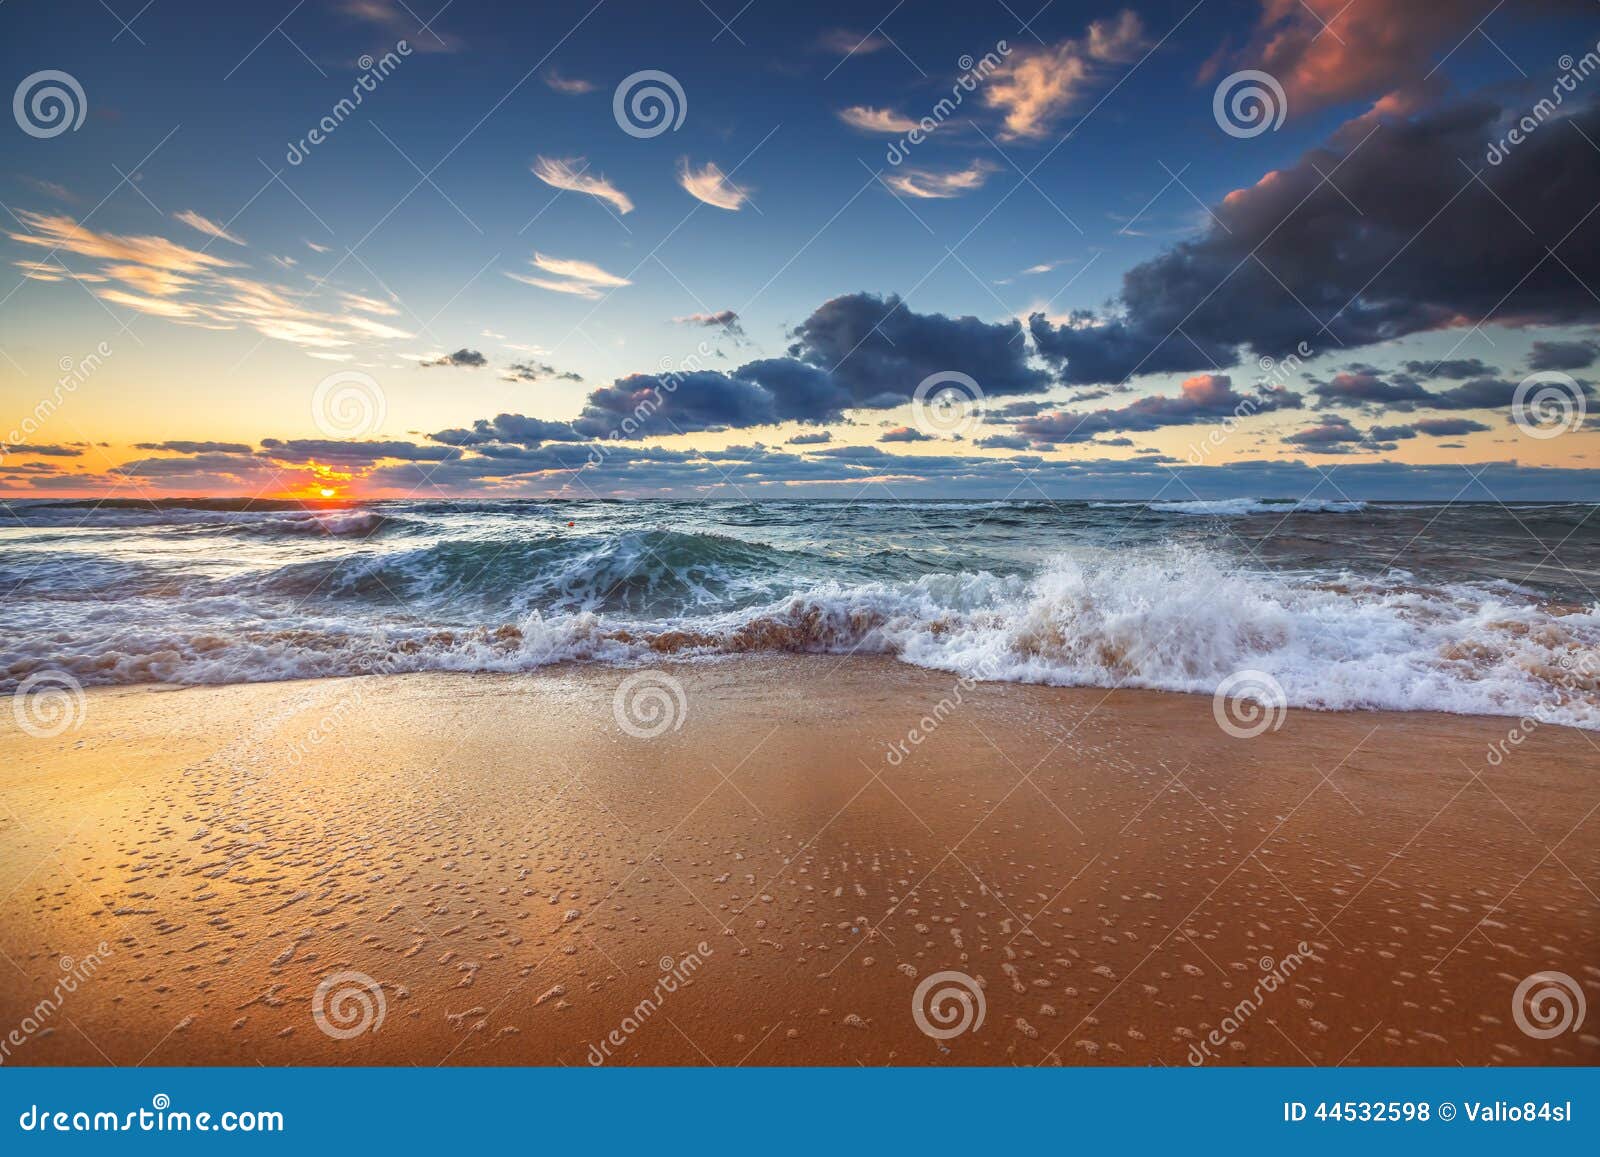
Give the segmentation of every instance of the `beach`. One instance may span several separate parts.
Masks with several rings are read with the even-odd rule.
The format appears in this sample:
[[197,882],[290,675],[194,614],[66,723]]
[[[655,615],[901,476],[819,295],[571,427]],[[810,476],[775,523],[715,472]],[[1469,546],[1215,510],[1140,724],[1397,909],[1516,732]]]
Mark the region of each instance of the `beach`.
[[0,769],[0,940],[8,976],[0,996],[7,1065],[459,1065],[1447,1065],[1600,1063],[1600,1022],[1541,1039],[1519,1025],[1513,994],[1534,973],[1565,973],[1592,1009],[1600,997],[1600,749],[1593,734],[1554,723],[1430,712],[1280,710],[1247,739],[1222,727],[1210,695],[981,682],[880,657],[812,654],[660,661],[655,667],[560,664],[514,674],[436,672],[231,685],[90,687],[70,727],[57,736],[16,736]]

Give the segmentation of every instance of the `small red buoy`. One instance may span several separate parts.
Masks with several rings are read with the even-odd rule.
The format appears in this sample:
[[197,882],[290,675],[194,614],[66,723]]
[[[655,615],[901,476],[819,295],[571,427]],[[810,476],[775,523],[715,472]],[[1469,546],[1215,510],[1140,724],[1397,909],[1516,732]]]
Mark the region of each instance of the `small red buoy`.
[[575,526],[575,521],[569,521],[566,525],[570,528]]

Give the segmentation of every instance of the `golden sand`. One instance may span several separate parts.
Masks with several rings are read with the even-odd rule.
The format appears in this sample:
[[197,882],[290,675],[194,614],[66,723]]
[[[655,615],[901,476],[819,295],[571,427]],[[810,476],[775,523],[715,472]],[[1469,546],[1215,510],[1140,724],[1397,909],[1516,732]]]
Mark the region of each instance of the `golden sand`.
[[[426,675],[174,690],[142,687],[91,692],[81,727],[52,740],[14,736],[0,773],[1,1031],[9,1064],[1086,1064],[1568,1064],[1600,1061],[1600,750],[1593,735],[1546,725],[1509,744],[1510,720],[1412,714],[1288,712],[1279,729],[1245,740],[1223,733],[1205,696],[957,683],[953,676],[877,660],[795,657],[667,666],[685,698],[666,688],[655,703],[677,727],[640,739],[620,727],[613,698],[629,671],[585,666],[521,677]],[[1587,1025],[1538,1040],[1518,1027],[1512,994],[1538,971],[1574,977],[1591,1009]]]

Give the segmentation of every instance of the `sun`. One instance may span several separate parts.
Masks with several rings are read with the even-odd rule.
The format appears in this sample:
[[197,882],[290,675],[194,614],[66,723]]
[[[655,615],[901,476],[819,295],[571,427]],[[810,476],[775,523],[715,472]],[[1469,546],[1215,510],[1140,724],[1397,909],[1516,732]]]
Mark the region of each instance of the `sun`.
[[331,498],[335,496],[337,492],[335,489],[327,487],[322,487],[319,491],[320,496],[324,498]]

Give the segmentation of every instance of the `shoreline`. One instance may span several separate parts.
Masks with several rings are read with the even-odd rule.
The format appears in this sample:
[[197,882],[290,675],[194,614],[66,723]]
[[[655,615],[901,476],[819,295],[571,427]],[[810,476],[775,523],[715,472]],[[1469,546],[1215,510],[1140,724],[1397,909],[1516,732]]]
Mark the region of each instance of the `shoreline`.
[[[1204,1064],[1592,1064],[1600,1061],[1594,1023],[1545,1041],[1518,1029],[1511,997],[1528,975],[1561,971],[1600,1002],[1600,751],[1590,735],[1550,723],[1489,759],[1517,720],[1429,713],[1286,711],[1280,729],[1237,740],[1218,727],[1207,695],[980,682],[877,657],[742,656],[737,663],[663,663],[677,685],[637,682],[622,716],[612,708],[633,668],[563,665],[524,675],[410,674],[222,686],[92,688],[79,729],[22,743],[0,775],[4,945],[14,982],[0,992],[0,1036],[24,1022],[74,967],[95,966],[3,1060],[9,1064],[576,1064],[758,1064],[1190,1064],[1197,1049]],[[926,988],[922,1023],[912,1010],[918,988],[943,971],[967,978]],[[983,1024],[940,1039],[982,1004]]]

